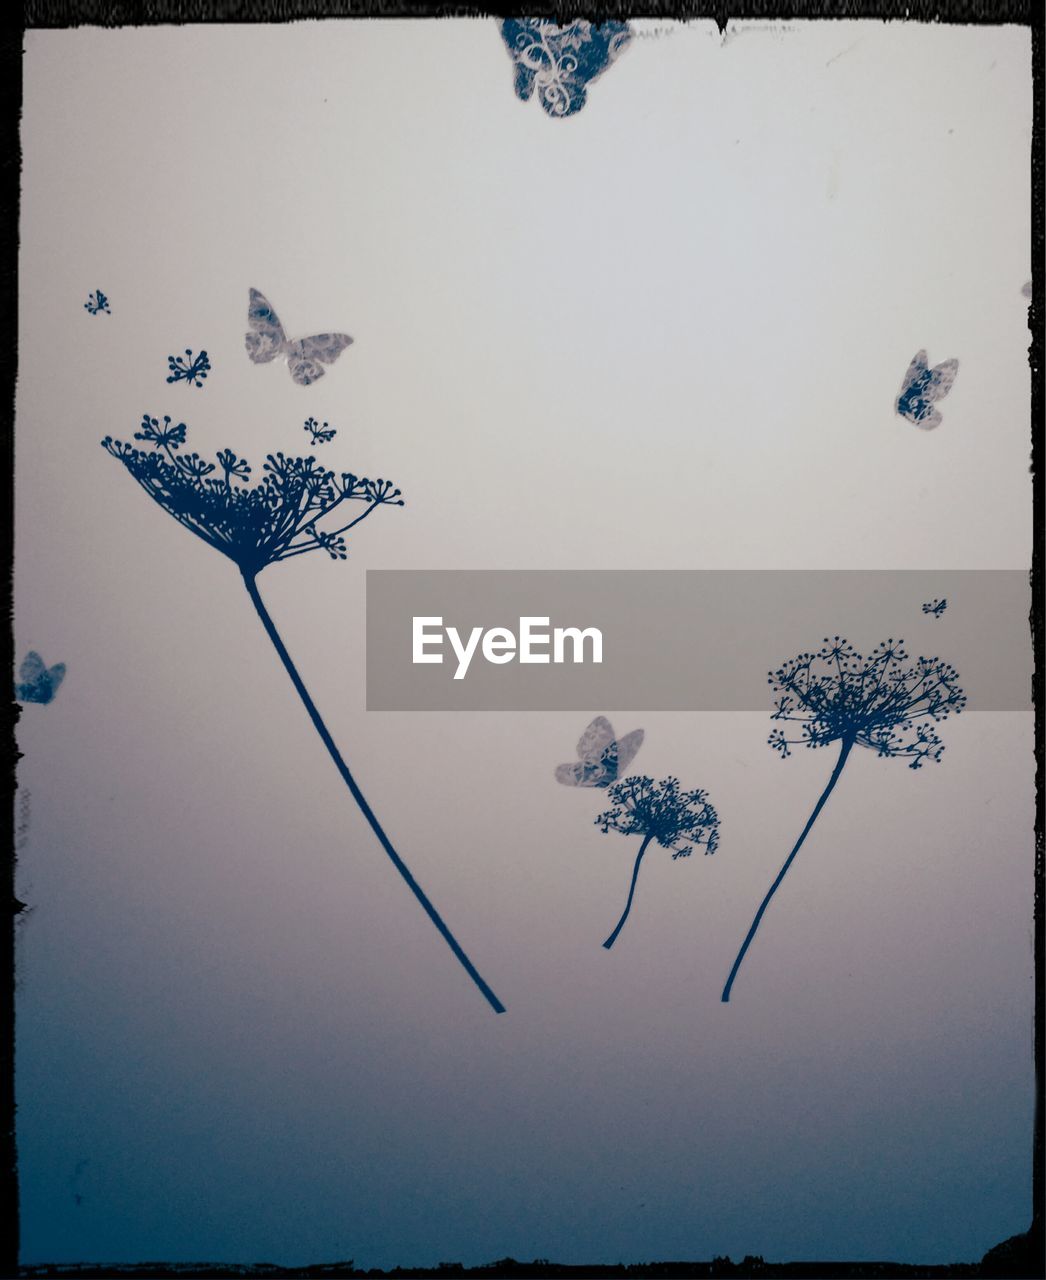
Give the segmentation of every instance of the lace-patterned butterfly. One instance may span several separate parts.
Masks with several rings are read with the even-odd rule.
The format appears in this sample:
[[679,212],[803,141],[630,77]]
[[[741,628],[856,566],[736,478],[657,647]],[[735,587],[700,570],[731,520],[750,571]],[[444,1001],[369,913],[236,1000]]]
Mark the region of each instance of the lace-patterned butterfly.
[[309,386],[325,374],[324,365],[333,363],[353,339],[345,333],[325,333],[294,340],[288,339],[282,326],[270,303],[260,291],[251,287],[249,294],[248,321],[249,331],[245,337],[246,350],[253,363],[267,363],[279,356],[286,356],[292,379],[299,385]]
[[33,702],[47,704],[53,700],[65,676],[66,668],[65,663],[59,663],[49,668],[36,651],[29,651],[21,664],[14,692],[15,700],[21,703]]
[[560,764],[555,771],[556,780],[567,786],[607,788],[625,772],[644,741],[644,729],[635,729],[617,741],[610,723],[604,716],[597,716],[588,726],[577,745],[578,762]]
[[959,363],[957,359],[950,359],[929,368],[926,350],[920,350],[913,359],[905,376],[896,404],[896,412],[923,430],[933,430],[942,423],[941,412],[935,407],[935,402],[948,394],[957,374]]
[[597,23],[580,19],[561,25],[549,18],[512,18],[501,21],[502,37],[514,64],[515,93],[520,100],[528,101],[535,93],[544,111],[553,118],[566,118],[580,111],[586,103],[588,86],[616,60],[633,39],[628,23],[612,20]]

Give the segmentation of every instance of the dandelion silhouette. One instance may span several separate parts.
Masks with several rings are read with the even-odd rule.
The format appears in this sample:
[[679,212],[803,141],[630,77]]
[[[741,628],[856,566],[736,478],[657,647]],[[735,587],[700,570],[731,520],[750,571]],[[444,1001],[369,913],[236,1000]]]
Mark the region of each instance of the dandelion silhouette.
[[955,669],[937,658],[918,657],[911,662],[902,641],[886,640],[864,657],[843,638],[826,639],[819,653],[801,653],[767,677],[777,696],[772,719],[798,726],[794,739],[778,727],[770,733],[767,743],[785,759],[797,743],[813,749],[840,744],[835,767],[803,830],[761,904],[734,963],[721,997],[728,1003],[731,989],[765,912],[840,777],[852,749],[857,745],[874,751],[879,758],[905,758],[912,769],[920,769],[926,761],[939,762],[944,748],[932,725],[962,711],[966,703]]
[[939,618],[947,608],[947,598],[942,598],[923,603],[921,607],[923,613],[928,615],[932,614],[934,617]]
[[83,305],[90,315],[96,315],[103,313],[111,315],[108,298],[101,290],[97,290],[88,295],[87,301]]
[[184,354],[185,358],[169,356],[168,361],[170,373],[166,380],[169,384],[185,381],[186,385],[201,387],[211,367],[206,350],[201,350],[194,359],[192,349],[186,349]]
[[285,457],[281,452],[267,457],[259,484],[250,485],[251,467],[227,448],[218,452],[214,463],[180,451],[186,443],[187,426],[145,416],[134,438],[148,446],[144,449],[107,437],[101,443],[155,501],[177,521],[236,564],[252,604],[316,730],[342,778],[384,850],[460,963],[497,1013],[505,1009],[472,964],[391,843],[351,773],[308,692],[259,593],[255,578],[269,565],[319,550],[337,561],[347,559],[346,534],[381,506],[403,506],[400,490],[384,479],[372,480],[319,467],[313,457]]
[[677,777],[667,777],[656,784],[651,777],[635,775],[613,784],[607,792],[613,806],[594,820],[604,833],[613,830],[626,835],[639,835],[643,837],[635,862],[625,909],[616,926],[603,945],[607,950],[612,947],[631,911],[640,867],[651,840],[672,851],[672,860],[689,857],[695,847],[704,846],[705,855],[713,854],[718,846],[719,819],[704,790],[682,791]]
[[304,422],[304,430],[310,434],[310,444],[320,444],[330,442],[336,434],[336,429],[330,428],[328,422],[324,421],[321,427],[317,420],[311,416]]

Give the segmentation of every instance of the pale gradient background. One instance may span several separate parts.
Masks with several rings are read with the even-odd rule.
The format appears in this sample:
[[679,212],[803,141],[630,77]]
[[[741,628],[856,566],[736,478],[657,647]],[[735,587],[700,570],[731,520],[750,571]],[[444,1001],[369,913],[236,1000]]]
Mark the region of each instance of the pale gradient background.
[[[1031,83],[1028,30],[836,22],[718,34],[710,22],[635,42],[567,122],[514,99],[511,66],[493,20],[29,32],[26,44],[17,464],[16,641],[70,667],[55,704],[27,707],[19,732],[29,823],[20,854],[19,1096],[25,1259],[352,1259],[371,1267],[542,1255],[570,1262],[712,1257],[971,1259],[1030,1221],[1033,778],[1031,715],[974,713],[949,724],[940,768],[855,757],[779,896],[725,1008],[719,991],[751,916],[831,770],[827,752],[773,757],[765,714],[622,714],[615,727],[648,730],[636,769],[710,789],[724,824],[715,858],[647,859],[630,923],[611,954],[599,946],[622,909],[635,844],[591,825],[601,797],[555,786],[551,767],[569,756],[585,719],[575,714],[367,714],[363,708],[365,568],[1025,568],[1030,558],[1028,328]],[[129,439],[144,412],[187,421],[200,452],[302,450],[309,413],[339,428],[329,464],[395,478],[410,502],[363,525],[345,566],[318,556],[264,573],[259,585],[368,798],[509,1013],[493,1016],[386,861],[324,754],[228,563],[179,529],[97,445],[104,433]],[[302,390],[280,365],[251,367],[242,344],[249,285],[267,293],[291,335],[344,327],[357,341],[318,385]],[[892,413],[902,373],[921,346],[962,363],[938,432],[919,433]],[[167,354],[208,349],[214,369],[203,390],[165,385]],[[953,615],[883,619],[883,631],[947,648]],[[100,286],[114,315],[89,318],[81,303]]]

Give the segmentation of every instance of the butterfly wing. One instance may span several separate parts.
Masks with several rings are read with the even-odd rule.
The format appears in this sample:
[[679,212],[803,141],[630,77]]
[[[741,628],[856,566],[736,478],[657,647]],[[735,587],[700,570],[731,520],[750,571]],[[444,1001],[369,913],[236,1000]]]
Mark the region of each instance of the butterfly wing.
[[930,377],[926,393],[927,399],[932,401],[942,398],[948,394],[956,378],[959,366],[959,361],[953,358],[942,362],[934,367],[930,372]]
[[597,25],[583,18],[561,25],[550,19],[529,19],[514,24],[516,31],[509,32],[510,22],[503,23],[503,36],[516,62],[516,93],[524,100],[530,97],[536,86],[542,107],[551,117],[562,118],[575,114],[583,108],[587,99],[587,86],[605,71],[631,41],[632,33],[626,22],[610,21]]
[[270,303],[261,292],[251,287],[249,294],[248,321],[249,331],[245,336],[246,349],[252,362],[259,363],[271,361],[286,347],[287,341],[283,328]]
[[585,782],[584,765],[580,762],[560,764],[555,771],[555,777],[561,784],[573,787],[591,785]]
[[536,71],[547,61],[541,49],[540,40],[534,28],[535,20],[519,19],[506,19],[501,22],[501,34],[514,65],[514,87],[516,95],[522,101],[528,101],[533,94]]
[[605,717],[599,715],[589,724],[577,745],[578,762],[557,766],[556,779],[565,785],[586,787],[607,786],[616,777],[617,765],[617,746],[611,725]]
[[622,53],[632,39],[632,33],[627,24],[619,21],[610,21],[597,25],[585,20],[578,20],[563,31],[562,41],[564,48],[573,50],[577,61],[576,76],[586,84],[590,83],[605,71]]
[[577,754],[581,760],[598,760],[605,749],[615,742],[613,728],[605,716],[596,716],[588,726],[579,740],[577,746]]
[[353,341],[352,337],[343,333],[324,333],[305,338],[300,341],[300,352],[304,358],[330,364],[336,360],[342,351],[350,345]]
[[644,739],[644,730],[636,729],[619,740],[613,740],[602,750],[598,762],[581,762],[587,770],[591,781],[585,784],[600,787],[608,787],[623,775],[638,751]]
[[35,684],[45,675],[47,670],[46,665],[37,651],[29,651],[19,669],[19,680],[22,685],[30,686]]
[[308,386],[323,376],[325,372],[323,365],[333,363],[344,349],[354,341],[349,335],[339,333],[328,333],[316,335],[291,343],[292,350],[288,355],[288,364],[293,380],[300,385]]
[[47,674],[47,679],[49,686],[49,693],[46,701],[51,701],[57,692],[64,678],[66,671],[66,665],[63,663],[58,663],[51,667]]
[[923,430],[932,430],[937,428],[943,420],[941,413],[933,404],[948,394],[955,379],[958,369],[958,360],[950,359],[927,371],[924,377],[916,414],[910,418],[916,426]]
[[924,405],[922,392],[928,377],[927,352],[921,349],[912,360],[904,377],[896,403],[896,413],[912,421],[917,421],[919,413]]
[[297,353],[288,356],[288,365],[291,376],[295,383],[302,386],[308,386],[317,381],[325,375],[325,368],[317,361],[308,359]]
[[555,773],[557,780],[565,785],[580,787],[607,787],[615,780],[618,772],[617,753],[617,743],[611,743],[598,757],[557,766]]
[[915,415],[906,415],[910,421],[920,429],[925,431],[934,430],[942,423],[943,419],[939,410],[934,407],[926,400]]
[[913,358],[904,377],[901,389],[902,393],[918,383],[918,381],[928,372],[928,361],[926,349],[920,349]]
[[643,729],[637,729],[629,733],[619,740],[617,744],[617,776],[624,775],[643,742],[645,734]]
[[578,743],[578,750],[585,779],[581,785],[605,788],[611,785],[619,775],[619,746],[610,723],[605,717],[600,716],[593,720]]

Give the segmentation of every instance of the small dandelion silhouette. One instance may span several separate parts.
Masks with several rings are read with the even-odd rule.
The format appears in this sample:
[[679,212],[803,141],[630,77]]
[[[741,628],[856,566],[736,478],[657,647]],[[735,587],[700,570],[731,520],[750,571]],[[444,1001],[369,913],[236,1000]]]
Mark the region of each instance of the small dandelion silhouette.
[[326,420],[321,427],[315,418],[309,417],[304,424],[304,430],[310,434],[310,443],[319,444],[330,442],[336,436],[336,429],[330,428]]
[[166,380],[169,385],[183,380],[187,386],[201,387],[211,367],[206,350],[201,350],[194,359],[192,349],[186,349],[183,357],[168,356],[168,362],[170,373]]
[[926,761],[938,763],[945,749],[932,725],[962,711],[967,701],[953,667],[935,657],[910,660],[901,641],[885,640],[865,658],[842,637],[826,638],[819,653],[801,653],[767,677],[777,696],[771,719],[797,727],[798,738],[779,728],[772,730],[767,743],[785,759],[796,744],[816,749],[838,743],[840,750],[833,772],[800,836],[762,902],[735,961],[721,996],[727,1002],[740,966],[771,901],[839,779],[854,745],[871,749],[878,757],[906,759],[910,768],[919,770]]
[[259,482],[251,484],[252,467],[228,448],[218,452],[213,463],[185,450],[187,426],[145,415],[134,438],[148,447],[142,449],[106,436],[102,443],[158,505],[192,533],[236,564],[251,602],[314,727],[348,789],[386,853],[460,963],[497,1013],[505,1009],[478,973],[393,846],[362,793],[318,711],[258,591],[256,576],[269,565],[314,552],[324,552],[333,560],[347,559],[346,534],[380,507],[404,505],[399,489],[385,479],[372,480],[320,467],[313,457],[286,457],[281,453],[267,455]]
[[704,790],[682,791],[677,778],[670,776],[656,783],[651,777],[635,775],[613,784],[607,792],[612,806],[596,818],[595,823],[605,833],[612,830],[625,835],[641,835],[643,839],[636,857],[625,909],[616,926],[603,945],[607,950],[612,947],[630,913],[641,863],[652,840],[672,852],[672,860],[690,857],[695,847],[703,847],[706,855],[714,854],[718,846],[720,821]]
[[947,607],[947,600],[944,598],[923,603],[921,607],[924,614],[931,615],[938,618],[942,616]]
[[87,300],[83,305],[90,315],[97,315],[102,313],[111,314],[108,297],[100,290],[96,290],[88,296]]

